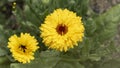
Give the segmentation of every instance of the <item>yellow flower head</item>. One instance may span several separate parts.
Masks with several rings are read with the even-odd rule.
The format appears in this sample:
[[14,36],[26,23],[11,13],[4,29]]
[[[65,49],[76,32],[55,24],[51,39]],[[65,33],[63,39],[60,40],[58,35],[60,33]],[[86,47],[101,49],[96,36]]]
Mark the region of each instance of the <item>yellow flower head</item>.
[[47,16],[44,22],[40,27],[41,32],[41,36],[43,39],[43,43],[45,43],[45,45],[52,49],[55,49],[61,51],[66,51],[70,48],[74,48],[72,47],[77,46],[77,43],[78,41],[82,41],[82,40],[84,36],[84,28],[83,24],[81,20],[81,17],[77,16],[76,13],[73,12],[66,9],[62,10],[63,9],[58,9],[54,11],[54,12]]
[[23,63],[29,63],[31,59],[32,61],[34,58],[33,54],[34,55],[33,51],[34,53],[39,47],[36,45],[38,44],[36,38],[35,40],[34,36],[29,35],[31,34],[25,33],[26,34],[21,33],[20,37],[18,37],[15,35],[14,35],[9,38],[8,47],[9,49],[10,47],[10,52],[11,50],[12,55],[14,58],[16,60]]

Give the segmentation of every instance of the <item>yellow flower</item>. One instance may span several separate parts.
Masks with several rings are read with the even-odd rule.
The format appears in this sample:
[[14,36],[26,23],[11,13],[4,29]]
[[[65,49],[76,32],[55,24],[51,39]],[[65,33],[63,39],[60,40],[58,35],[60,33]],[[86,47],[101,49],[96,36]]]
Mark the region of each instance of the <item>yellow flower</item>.
[[34,59],[34,55],[33,57],[35,51],[39,48],[37,45],[38,44],[36,38],[35,40],[34,36],[32,36],[28,33],[23,34],[22,32],[20,36],[21,37],[19,37],[15,35],[14,35],[9,38],[8,47],[9,49],[10,47],[10,50],[12,54],[12,55],[14,58],[16,60],[22,63],[29,63],[31,59],[32,61]]
[[42,39],[43,37],[43,43],[45,43],[45,45],[52,49],[55,49],[61,51],[66,51],[70,48],[74,48],[73,47],[78,45],[76,44],[80,41],[81,42],[84,36],[84,28],[83,24],[81,20],[81,17],[77,16],[76,13],[73,12],[66,9],[62,10],[63,9],[58,9],[56,10],[45,18],[45,20],[43,24],[42,23],[40,27],[41,35]]

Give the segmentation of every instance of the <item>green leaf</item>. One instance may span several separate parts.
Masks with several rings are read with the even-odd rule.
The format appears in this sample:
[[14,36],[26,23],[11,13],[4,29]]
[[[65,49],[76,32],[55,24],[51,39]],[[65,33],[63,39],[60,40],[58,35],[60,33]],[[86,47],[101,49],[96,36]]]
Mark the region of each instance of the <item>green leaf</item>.
[[95,31],[97,27],[96,28],[96,24],[95,21],[91,18],[89,18],[86,22],[85,20],[85,24],[83,25],[85,25],[86,35],[87,37],[91,37],[95,35],[93,34]]
[[0,68],[10,68],[10,65],[8,64],[3,64],[1,65],[0,63]]
[[83,46],[81,50],[81,56],[80,57],[82,61],[84,61],[88,59],[90,52],[90,51],[93,47],[93,42],[90,38],[86,38],[83,44]]
[[0,24],[0,30],[3,30],[3,25]]
[[99,68],[120,68],[120,61],[114,60],[116,59],[111,59],[113,60],[109,60],[105,62],[102,64],[101,65]]
[[10,2],[16,1],[14,0],[7,0]]
[[60,59],[61,58],[51,57],[39,57],[41,58],[37,58],[32,62],[27,64],[13,63],[10,65],[10,68],[53,68]]
[[6,22],[5,17],[1,12],[0,14],[0,24],[5,24],[5,20]]
[[56,66],[52,68],[83,68],[85,67],[78,62],[74,61],[59,61],[56,65]]
[[99,55],[95,54],[91,54],[89,57],[90,60],[97,61],[101,60],[101,57]]
[[50,0],[41,0],[43,4],[49,4]]
[[108,40],[112,39],[115,35],[117,31],[116,28],[120,20],[120,10],[119,12],[120,8],[120,4],[117,5],[113,7],[103,14],[102,14],[95,18],[94,19],[97,27],[95,32],[93,32],[93,34],[96,41],[97,38],[99,42],[103,43]]
[[0,68],[10,68],[10,63],[9,59],[5,56],[0,56]]
[[120,11],[119,13],[120,8],[120,4],[117,5],[113,7],[104,14],[100,16],[103,16],[105,21],[110,22],[114,22],[118,23],[118,21],[120,21],[119,17],[120,19]]
[[9,59],[5,56],[0,56],[0,65],[6,63],[10,62],[9,61]]
[[42,51],[40,54],[41,57],[54,57],[59,56],[60,52],[55,50],[50,50],[52,51],[48,50],[45,50],[47,51]]
[[3,56],[7,54],[7,51],[4,49],[0,47],[0,56]]

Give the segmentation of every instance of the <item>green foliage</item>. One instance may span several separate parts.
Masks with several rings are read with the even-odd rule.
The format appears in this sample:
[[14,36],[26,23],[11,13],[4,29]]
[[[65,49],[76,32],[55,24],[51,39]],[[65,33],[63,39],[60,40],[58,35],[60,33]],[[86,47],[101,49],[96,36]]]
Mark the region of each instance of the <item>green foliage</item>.
[[104,62],[104,64],[103,62],[99,68],[119,68],[120,67],[119,63],[120,65],[120,61],[118,61],[114,59],[107,61]]
[[[4,14],[2,13],[0,13],[0,68],[120,68],[120,60],[115,59],[114,57],[114,60],[112,56],[116,51],[116,53],[120,52],[117,47],[115,47],[114,41],[114,37],[117,31],[116,28],[120,20],[120,4],[114,6],[104,13],[102,14],[98,14],[98,15],[93,12],[89,6],[89,0],[25,0],[23,5],[24,9],[22,9],[18,6],[17,5],[16,11],[13,11],[13,15],[9,17],[11,18],[6,19]],[[54,9],[58,9],[56,8],[62,8],[62,9],[66,8],[74,12],[76,12],[77,15],[82,16],[82,18],[85,28],[85,35],[84,39],[82,43],[79,42],[78,45],[80,46],[78,46],[73,49],[71,49],[67,52],[61,52],[47,49],[42,42],[42,39],[38,36],[40,35],[39,26],[43,23],[46,16],[52,12],[53,12]],[[40,46],[41,45],[39,50],[36,52],[35,56],[35,60],[30,63],[26,64],[17,63],[12,57],[7,46],[8,39],[11,35],[20,33],[22,32],[26,32],[30,33],[36,37],[39,42]],[[7,0],[9,1],[3,0],[0,1],[0,6],[7,2],[12,2],[12,0]]]

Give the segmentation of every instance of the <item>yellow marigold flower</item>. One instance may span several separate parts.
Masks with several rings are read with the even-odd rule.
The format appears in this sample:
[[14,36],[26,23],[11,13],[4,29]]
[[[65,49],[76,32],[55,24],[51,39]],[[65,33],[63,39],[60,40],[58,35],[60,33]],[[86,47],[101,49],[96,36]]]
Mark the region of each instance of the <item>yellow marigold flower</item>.
[[52,49],[55,49],[61,51],[66,51],[70,48],[73,48],[75,45],[76,47],[79,40],[81,42],[84,36],[84,28],[83,24],[81,20],[81,17],[77,16],[76,13],[73,12],[66,9],[62,10],[63,9],[58,9],[56,10],[45,18],[45,20],[43,24],[41,24],[40,28],[41,32],[41,36],[43,39],[43,43],[45,43],[45,45]]
[[39,48],[37,45],[38,44],[36,38],[35,40],[34,36],[32,36],[28,33],[23,34],[22,32],[20,36],[21,37],[19,37],[15,35],[14,35],[9,38],[8,47],[9,49],[10,47],[10,50],[12,54],[12,55],[14,58],[16,60],[22,63],[29,63],[31,59],[32,61],[34,59],[34,55],[33,57],[35,51]]

